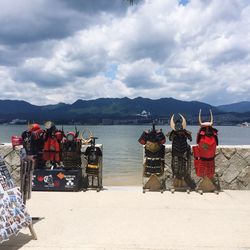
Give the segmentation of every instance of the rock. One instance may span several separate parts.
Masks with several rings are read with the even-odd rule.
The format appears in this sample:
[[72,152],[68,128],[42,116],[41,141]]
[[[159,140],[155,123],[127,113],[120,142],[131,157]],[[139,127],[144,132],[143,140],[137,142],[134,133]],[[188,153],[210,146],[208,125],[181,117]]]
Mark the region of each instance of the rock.
[[228,159],[230,159],[236,152],[236,148],[221,148],[221,151],[224,156]]
[[17,151],[12,151],[7,155],[9,156],[5,157],[5,161],[8,165],[13,166],[20,166],[21,162],[20,161],[20,157]]
[[223,174],[222,179],[229,184],[230,183],[235,179],[236,179],[239,174],[240,173],[238,169],[235,165],[231,164],[225,171]]
[[166,170],[168,170],[172,172],[171,168],[171,164],[172,158],[171,152],[167,152],[166,154],[165,152],[165,166]]
[[216,150],[215,154],[216,156],[220,154],[221,154],[221,149],[217,147]]
[[247,167],[243,169],[240,173],[237,178],[242,184],[242,185],[246,187],[250,182],[250,166],[247,166]]
[[219,175],[222,175],[223,173],[228,167],[230,163],[228,159],[223,155],[225,154],[220,153],[222,154],[217,155],[215,159],[215,163],[216,173],[217,171]]
[[13,150],[11,145],[4,145],[0,147],[0,155],[3,157],[7,167],[13,179],[14,183],[18,186],[20,186],[20,161],[19,150]]
[[231,189],[229,188],[229,184],[227,184],[224,180],[220,178],[219,181],[220,186],[222,190],[225,189]]
[[244,189],[244,187],[241,182],[240,182],[236,179],[230,183],[229,189],[233,190]]
[[237,148],[237,152],[240,156],[246,160],[249,165],[250,163],[250,149],[243,148],[239,148],[238,150]]
[[230,163],[230,167],[233,166],[236,168],[237,168],[238,172],[240,173],[248,164],[246,160],[241,156],[237,153],[235,153],[229,161]]

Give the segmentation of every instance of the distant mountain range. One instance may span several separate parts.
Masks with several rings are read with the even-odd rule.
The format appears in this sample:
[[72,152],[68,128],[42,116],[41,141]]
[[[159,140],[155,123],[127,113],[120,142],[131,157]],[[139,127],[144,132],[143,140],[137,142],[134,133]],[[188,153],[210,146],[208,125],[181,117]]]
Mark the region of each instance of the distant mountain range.
[[218,109],[222,111],[229,112],[236,112],[241,113],[250,112],[250,102],[246,101],[242,101],[244,102],[241,102],[230,104],[217,106]]
[[190,124],[196,124],[199,110],[202,109],[203,119],[210,119],[205,115],[208,115],[209,109],[212,109],[217,124],[234,124],[245,121],[250,121],[250,102],[243,102],[215,107],[202,102],[192,101],[182,101],[171,98],[163,98],[155,100],[140,97],[133,99],[128,98],[101,98],[94,100],[78,100],[72,104],[59,103],[55,105],[36,106],[24,101],[14,100],[0,100],[0,121],[3,123],[8,123],[14,119],[18,119],[41,122],[48,120],[52,120],[58,123],[63,123],[67,124],[71,123],[92,124],[98,124],[102,123],[107,124],[128,124],[147,123],[155,119],[157,119],[163,123],[169,121],[170,117],[173,113],[181,113],[186,117]]

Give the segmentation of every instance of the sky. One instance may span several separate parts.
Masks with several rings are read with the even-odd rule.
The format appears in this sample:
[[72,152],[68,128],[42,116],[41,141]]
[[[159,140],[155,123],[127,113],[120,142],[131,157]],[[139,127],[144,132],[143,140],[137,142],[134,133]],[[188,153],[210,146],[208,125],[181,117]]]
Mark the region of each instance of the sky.
[[103,97],[125,97],[134,98],[139,96],[155,99],[169,97],[187,101],[198,100],[214,105],[250,100],[250,0],[136,0],[134,5],[130,5],[124,0],[0,0],[0,99],[13,99],[24,100],[37,105],[53,104],[61,102],[72,103],[79,99],[95,99]]

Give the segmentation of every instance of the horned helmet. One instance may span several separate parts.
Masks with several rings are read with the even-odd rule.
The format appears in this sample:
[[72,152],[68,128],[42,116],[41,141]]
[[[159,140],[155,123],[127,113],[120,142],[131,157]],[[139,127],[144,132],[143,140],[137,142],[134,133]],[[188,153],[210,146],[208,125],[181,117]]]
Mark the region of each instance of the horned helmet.
[[201,127],[212,127],[213,125],[213,116],[211,108],[210,110],[210,122],[202,122],[201,115],[201,110],[200,108],[199,115],[199,123]]
[[180,118],[181,116],[182,121],[179,120],[179,119],[175,121],[174,120],[174,113],[172,116],[170,121],[170,125],[173,130],[177,130],[186,129],[187,124],[186,122],[186,118],[185,120],[184,116],[179,113]]
[[69,141],[73,141],[77,139],[79,135],[79,132],[76,126],[75,127],[75,132],[71,131],[66,134],[66,139]]

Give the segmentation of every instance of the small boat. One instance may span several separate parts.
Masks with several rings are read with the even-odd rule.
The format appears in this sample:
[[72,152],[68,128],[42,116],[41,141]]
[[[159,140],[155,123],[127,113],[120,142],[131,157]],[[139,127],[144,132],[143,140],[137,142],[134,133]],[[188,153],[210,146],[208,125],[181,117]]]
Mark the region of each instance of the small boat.
[[246,122],[244,122],[238,125],[241,127],[246,127],[250,128],[250,123]]

